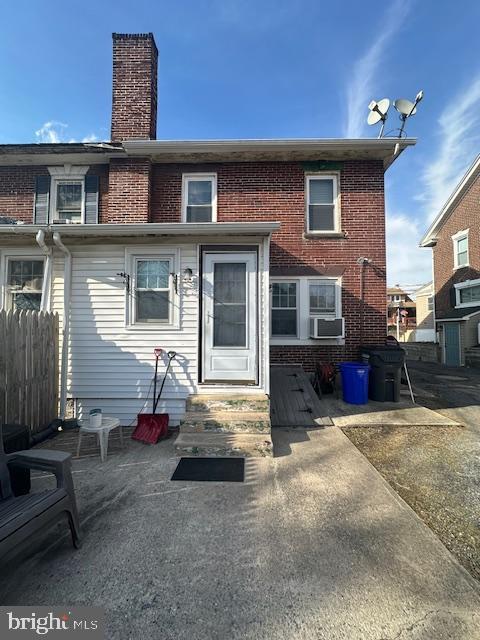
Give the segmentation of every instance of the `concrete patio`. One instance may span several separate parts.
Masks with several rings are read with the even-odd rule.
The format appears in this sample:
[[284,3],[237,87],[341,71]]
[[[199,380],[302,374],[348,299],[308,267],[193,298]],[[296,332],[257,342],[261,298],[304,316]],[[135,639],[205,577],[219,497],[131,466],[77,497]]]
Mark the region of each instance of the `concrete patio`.
[[[84,533],[84,547],[79,551],[72,550],[63,525],[36,542],[38,553],[11,564],[2,572],[1,601],[6,604],[93,604],[107,608],[108,639],[143,638],[210,640],[240,639],[271,640],[365,639],[388,640],[395,638],[475,640],[480,637],[480,593],[477,583],[463,570],[441,543],[395,493],[337,427],[314,430],[275,430],[275,459],[246,459],[246,483],[190,483],[169,481],[176,462],[171,439],[151,448],[131,441],[123,451],[112,440],[109,457],[102,465],[93,447],[72,463]],[[75,440],[75,434],[66,433],[51,443],[68,449]],[[38,490],[52,479],[37,475],[33,485]]]

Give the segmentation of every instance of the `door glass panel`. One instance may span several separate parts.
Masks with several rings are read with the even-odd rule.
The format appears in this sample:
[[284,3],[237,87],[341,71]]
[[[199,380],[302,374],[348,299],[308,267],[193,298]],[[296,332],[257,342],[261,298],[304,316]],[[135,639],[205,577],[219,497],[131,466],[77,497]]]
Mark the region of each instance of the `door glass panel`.
[[213,321],[214,325],[213,342],[213,347],[246,347],[246,300],[246,263],[234,263],[216,262],[214,266]]

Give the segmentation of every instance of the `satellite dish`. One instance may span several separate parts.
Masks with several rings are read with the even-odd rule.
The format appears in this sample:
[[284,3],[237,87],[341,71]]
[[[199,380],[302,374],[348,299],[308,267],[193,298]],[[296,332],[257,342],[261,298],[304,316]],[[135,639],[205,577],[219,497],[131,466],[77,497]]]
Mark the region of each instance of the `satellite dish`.
[[406,99],[398,99],[394,101],[394,106],[397,111],[403,116],[408,117],[416,113],[416,104]]
[[387,97],[378,101],[371,101],[369,105],[370,112],[367,118],[367,122],[370,126],[376,124],[381,121],[382,125],[378,138],[382,137],[388,110],[390,105],[390,101]]

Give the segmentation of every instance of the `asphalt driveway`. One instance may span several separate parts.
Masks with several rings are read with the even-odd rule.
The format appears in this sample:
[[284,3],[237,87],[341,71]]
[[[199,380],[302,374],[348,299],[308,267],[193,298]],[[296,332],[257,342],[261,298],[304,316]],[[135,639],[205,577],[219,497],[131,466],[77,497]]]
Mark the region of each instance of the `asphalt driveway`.
[[[150,448],[131,441],[127,450],[113,453],[103,465],[96,456],[74,461],[75,479],[85,534],[84,547],[74,552],[66,539],[57,538],[58,529],[36,543],[43,551],[2,571],[1,602],[7,604],[94,604],[107,609],[108,638],[220,640],[231,639],[279,640],[360,639],[388,640],[396,638],[474,640],[480,638],[480,593],[477,585],[427,527],[397,495],[338,428],[332,427],[311,431],[275,432],[276,459],[247,460],[247,476],[245,484],[169,482],[176,462],[171,441]],[[42,476],[34,481],[38,488],[51,480]]]

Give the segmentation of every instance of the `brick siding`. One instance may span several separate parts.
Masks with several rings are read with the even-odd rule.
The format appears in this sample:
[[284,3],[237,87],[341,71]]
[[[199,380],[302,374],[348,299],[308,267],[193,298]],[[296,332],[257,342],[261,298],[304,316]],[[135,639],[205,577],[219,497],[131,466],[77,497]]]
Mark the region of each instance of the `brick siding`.
[[[437,245],[433,248],[434,266],[435,308],[437,316],[446,315],[452,308],[450,297],[452,288],[454,284],[470,279],[480,279],[480,175],[475,180],[437,234]],[[469,228],[469,267],[454,269],[454,251],[452,235]]]

